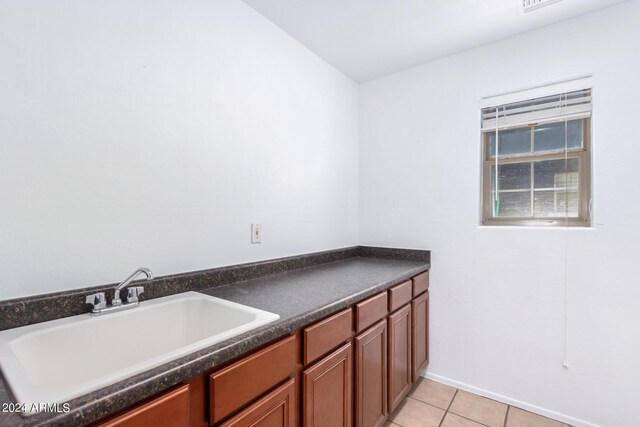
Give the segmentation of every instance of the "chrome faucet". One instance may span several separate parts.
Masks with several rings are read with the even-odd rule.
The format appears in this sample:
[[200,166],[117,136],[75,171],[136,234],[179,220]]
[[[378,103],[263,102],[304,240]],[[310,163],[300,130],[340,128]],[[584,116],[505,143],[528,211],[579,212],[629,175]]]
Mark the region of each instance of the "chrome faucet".
[[105,292],[100,292],[87,296],[85,301],[93,306],[91,313],[93,315],[99,315],[135,307],[139,305],[139,297],[144,291],[144,286],[132,286],[127,289],[127,302],[123,303],[121,299],[121,291],[125,288],[135,279],[140,275],[144,274],[147,280],[153,279],[153,273],[147,268],[141,267],[136,270],[125,280],[116,286],[114,293],[114,297],[111,302],[110,306],[107,305]]
[[[153,275],[151,271],[147,268],[141,267],[135,271],[126,279],[118,285],[115,289],[114,293],[114,297],[112,301],[112,306],[117,306],[122,304],[120,297],[121,290],[125,288],[137,277],[142,274],[146,275],[147,280],[153,279]],[[128,295],[127,302],[138,302],[138,297],[145,289],[141,286],[137,286],[129,289]]]

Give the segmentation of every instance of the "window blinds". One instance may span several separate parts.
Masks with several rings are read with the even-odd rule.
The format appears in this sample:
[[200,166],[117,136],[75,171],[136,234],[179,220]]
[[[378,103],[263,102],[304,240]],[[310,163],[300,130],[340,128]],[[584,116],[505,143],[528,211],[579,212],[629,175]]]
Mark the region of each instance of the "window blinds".
[[482,131],[486,132],[517,127],[569,120],[587,118],[591,116],[592,107],[591,100],[591,88],[586,88],[580,90],[529,100],[501,105],[482,109]]

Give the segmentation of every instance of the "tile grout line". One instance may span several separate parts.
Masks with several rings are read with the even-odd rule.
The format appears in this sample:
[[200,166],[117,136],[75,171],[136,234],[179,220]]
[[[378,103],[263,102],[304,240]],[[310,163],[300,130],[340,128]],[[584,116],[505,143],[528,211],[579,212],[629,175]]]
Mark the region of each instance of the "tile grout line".
[[481,426],[486,427],[491,427],[486,424],[484,424],[470,418],[457,414],[452,412],[448,412],[456,416],[472,422]]
[[[563,422],[553,418],[547,417],[543,415],[512,405],[509,405],[508,413],[509,413],[511,408],[533,415],[535,417],[539,417],[543,418],[559,423],[561,427],[575,427],[570,424]],[[505,426],[503,427],[506,427],[506,419],[505,422]]]
[[446,410],[444,411],[449,412],[450,409],[458,393],[459,389],[456,388],[453,396]]
[[511,405],[508,405],[507,408],[507,410],[505,414],[505,419],[503,425],[503,427],[505,427],[507,426],[507,422],[509,414],[511,407]]
[[420,400],[413,397],[409,395],[408,394],[405,398],[405,400],[408,399],[414,400],[414,401],[419,403],[430,407],[433,408],[444,411],[445,415],[447,411],[447,410],[444,409],[434,405]]
[[477,424],[486,427],[491,427],[478,421],[467,417],[456,413],[451,411],[450,410],[451,407],[455,398],[456,397],[459,390],[460,389],[456,389],[456,391],[445,413],[445,417],[447,413],[450,413],[459,417]]
[[[447,407],[447,409],[444,409],[427,402],[425,402],[412,396],[412,395],[408,394],[405,396],[405,400],[410,399],[430,407],[444,411],[441,419],[437,427],[441,427],[442,423],[443,423],[449,408],[450,408],[455,397],[457,395],[458,389],[455,389],[454,395],[452,397]],[[393,421],[389,420],[389,422],[394,423]]]
[[[566,427],[574,427],[569,424],[560,422],[560,421],[511,405],[483,396],[473,393],[469,393],[471,394],[506,406],[507,408],[505,414],[504,420],[501,427],[507,427],[508,420],[511,409],[514,408],[527,412],[535,416],[549,419],[560,423]],[[444,411],[443,416],[438,425],[438,427],[442,427],[447,414],[451,414],[484,427],[491,427],[472,419],[461,415],[451,411],[451,408],[456,398],[459,391],[462,390],[456,388],[454,393],[447,407]],[[431,407],[442,410],[442,408],[421,400],[408,394],[406,397]],[[402,427],[402,426],[393,422],[394,421],[389,420],[390,423],[397,426]]]
[[447,407],[439,424],[438,427],[441,427],[447,415],[452,404],[455,399],[459,390],[456,387],[454,394],[451,399],[448,406]]

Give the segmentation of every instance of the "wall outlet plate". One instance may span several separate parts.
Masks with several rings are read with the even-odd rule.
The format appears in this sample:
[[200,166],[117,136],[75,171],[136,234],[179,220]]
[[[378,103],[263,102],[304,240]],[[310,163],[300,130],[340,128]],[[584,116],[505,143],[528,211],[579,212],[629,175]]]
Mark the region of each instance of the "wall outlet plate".
[[251,243],[254,244],[261,243],[262,233],[261,229],[263,224],[259,223],[252,223],[251,226]]

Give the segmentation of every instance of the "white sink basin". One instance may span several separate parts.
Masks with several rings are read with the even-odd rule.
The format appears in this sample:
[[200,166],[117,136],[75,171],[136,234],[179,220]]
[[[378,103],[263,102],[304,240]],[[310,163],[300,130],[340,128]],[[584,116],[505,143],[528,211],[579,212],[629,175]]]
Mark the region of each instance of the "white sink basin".
[[80,315],[8,330],[0,332],[0,367],[17,402],[26,404],[28,411],[33,403],[61,403],[201,349],[278,319],[279,315],[195,292],[189,292],[143,302],[137,308],[98,316]]

